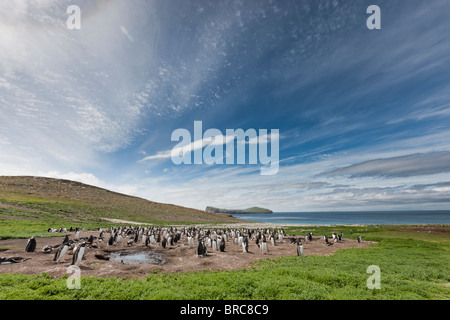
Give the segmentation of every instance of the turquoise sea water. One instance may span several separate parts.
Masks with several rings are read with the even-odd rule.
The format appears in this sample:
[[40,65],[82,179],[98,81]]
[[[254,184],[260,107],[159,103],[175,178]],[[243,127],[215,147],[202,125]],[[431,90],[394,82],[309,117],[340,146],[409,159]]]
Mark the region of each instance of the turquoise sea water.
[[232,215],[235,217],[243,220],[269,223],[280,224],[295,224],[318,225],[336,225],[353,224],[376,225],[425,224],[450,224],[450,210],[448,211],[375,211],[353,212],[277,212],[270,214],[246,214]]

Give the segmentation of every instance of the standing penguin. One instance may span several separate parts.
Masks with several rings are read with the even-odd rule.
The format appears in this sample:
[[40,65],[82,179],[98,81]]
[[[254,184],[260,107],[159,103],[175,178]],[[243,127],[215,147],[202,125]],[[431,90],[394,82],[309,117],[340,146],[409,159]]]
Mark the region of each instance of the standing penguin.
[[84,255],[85,250],[86,242],[84,242],[76,248],[73,254],[72,265],[73,265],[77,266],[81,261]]
[[362,243],[362,240],[360,235],[357,236],[358,243]]
[[297,255],[301,257],[303,256],[303,244],[301,240],[302,239],[298,239],[297,244]]
[[272,235],[271,234],[270,239],[272,246],[276,246],[275,239],[274,235]]
[[69,240],[69,235],[66,234],[62,243],[63,244],[69,243],[70,239]]
[[65,244],[59,248],[55,254],[53,261],[56,261],[57,264],[64,256],[68,250],[69,248],[69,244],[67,243]]
[[164,237],[161,243],[162,247],[165,248],[166,248],[167,244],[167,239]]
[[263,254],[270,252],[268,250],[268,246],[267,244],[265,235],[263,235],[263,238],[261,243],[260,244],[260,248]]
[[207,252],[207,249],[205,244],[203,240],[201,239],[199,239],[199,243],[197,247],[197,255],[198,257],[205,256]]
[[222,237],[219,248],[220,250],[220,252],[225,252],[225,239],[223,238]]
[[243,251],[244,252],[248,253],[248,237],[244,237],[242,241],[242,245]]
[[81,232],[82,231],[77,228],[76,229],[76,232],[74,238],[75,240],[79,240],[80,234]]
[[26,252],[34,252],[36,248],[36,241],[34,237],[34,236],[30,238],[27,243],[26,248]]

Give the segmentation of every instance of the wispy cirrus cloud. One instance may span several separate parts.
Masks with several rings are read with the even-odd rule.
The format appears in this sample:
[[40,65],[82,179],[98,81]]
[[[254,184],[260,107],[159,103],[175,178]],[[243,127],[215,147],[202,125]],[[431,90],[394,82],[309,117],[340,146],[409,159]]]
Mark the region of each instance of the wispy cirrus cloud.
[[345,175],[351,178],[368,176],[391,177],[408,177],[422,175],[429,175],[450,172],[450,151],[446,152],[433,152],[421,154],[415,154],[383,159],[377,159],[364,162],[341,168],[335,169],[325,173],[322,173],[323,176],[332,176]]

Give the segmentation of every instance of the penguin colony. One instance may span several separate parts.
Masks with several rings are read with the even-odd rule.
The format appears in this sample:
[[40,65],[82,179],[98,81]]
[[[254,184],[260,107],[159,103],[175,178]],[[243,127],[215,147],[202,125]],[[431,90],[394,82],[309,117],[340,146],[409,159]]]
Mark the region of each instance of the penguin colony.
[[[269,250],[276,250],[278,242],[289,242],[297,246],[297,256],[303,257],[304,245],[314,240],[311,232],[303,236],[293,236],[287,237],[285,231],[281,229],[257,228],[242,228],[208,229],[193,227],[178,228],[174,227],[150,227],[132,226],[120,227],[112,227],[104,230],[101,228],[97,229],[99,236],[80,237],[84,229],[63,228],[57,229],[49,228],[47,232],[75,232],[73,240],[66,234],[62,242],[54,246],[45,246],[41,252],[48,254],[54,252],[53,260],[56,264],[61,262],[67,254],[72,255],[71,265],[79,265],[83,259],[86,251],[92,248],[98,248],[98,244],[104,241],[109,246],[127,246],[142,245],[146,247],[156,246],[165,249],[169,249],[179,245],[186,246],[193,249],[198,257],[208,256],[208,251],[215,251],[226,252],[226,247],[230,245],[241,246],[243,253],[249,253],[249,243],[263,254],[269,254]],[[331,240],[326,234],[320,238],[324,245],[330,246],[343,240],[343,232],[339,234],[332,233]],[[7,259],[1,256],[0,264],[13,263],[18,263],[29,260],[17,257]],[[36,252],[36,238],[32,237],[28,240],[25,250],[29,252]],[[362,242],[361,236],[357,235],[358,244]]]

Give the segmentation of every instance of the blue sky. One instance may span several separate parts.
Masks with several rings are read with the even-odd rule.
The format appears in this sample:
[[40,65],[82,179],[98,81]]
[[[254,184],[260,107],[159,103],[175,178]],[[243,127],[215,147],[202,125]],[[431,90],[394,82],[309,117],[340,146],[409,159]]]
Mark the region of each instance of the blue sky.
[[[14,0],[0,3],[0,175],[32,175],[71,179],[156,201],[203,209],[207,206],[238,208],[260,206],[280,211],[372,210],[450,209],[450,72],[449,2],[445,0],[417,1],[302,1],[296,0],[202,1],[198,0],[98,1]],[[181,127],[193,132],[194,121],[202,121],[204,129],[279,129],[279,172],[271,176],[260,176],[260,165],[174,165],[169,157],[161,157],[177,144],[171,140],[172,131]],[[366,8],[373,3],[381,8],[381,30],[368,30]],[[81,30],[69,30],[66,26],[68,5],[78,5],[81,10]]]

